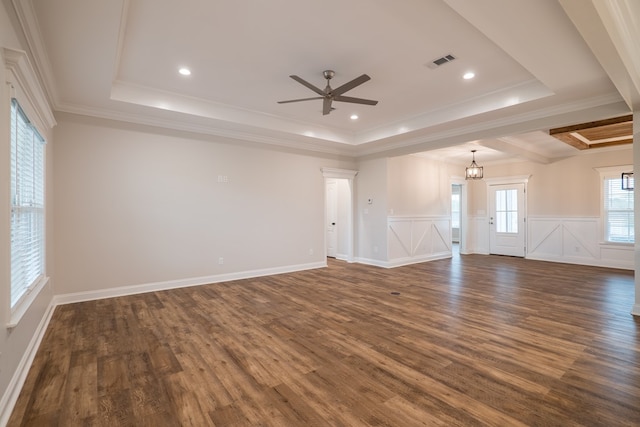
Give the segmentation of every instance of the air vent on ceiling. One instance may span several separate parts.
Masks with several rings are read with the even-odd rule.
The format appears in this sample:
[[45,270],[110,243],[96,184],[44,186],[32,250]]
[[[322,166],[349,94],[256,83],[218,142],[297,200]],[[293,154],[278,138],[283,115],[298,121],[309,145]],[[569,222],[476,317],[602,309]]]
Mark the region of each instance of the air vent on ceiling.
[[427,66],[432,69],[435,69],[439,67],[456,59],[453,55],[449,54],[442,57],[436,59],[428,63]]

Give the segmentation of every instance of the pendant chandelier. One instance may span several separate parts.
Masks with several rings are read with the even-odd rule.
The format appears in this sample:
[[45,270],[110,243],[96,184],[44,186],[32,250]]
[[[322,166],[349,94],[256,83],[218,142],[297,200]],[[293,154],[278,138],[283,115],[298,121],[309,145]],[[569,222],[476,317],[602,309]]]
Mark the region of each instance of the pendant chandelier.
[[483,166],[478,166],[475,160],[475,152],[478,150],[471,150],[473,158],[472,162],[469,167],[466,168],[465,173],[465,179],[467,180],[471,179],[475,180],[483,178]]

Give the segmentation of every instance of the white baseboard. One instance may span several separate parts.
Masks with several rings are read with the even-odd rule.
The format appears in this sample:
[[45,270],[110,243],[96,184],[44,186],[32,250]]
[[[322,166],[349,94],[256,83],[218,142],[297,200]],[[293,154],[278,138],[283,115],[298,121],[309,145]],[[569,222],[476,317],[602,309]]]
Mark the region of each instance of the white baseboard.
[[271,268],[208,276],[152,283],[114,288],[101,290],[84,292],[63,294],[54,296],[54,304],[59,305],[87,301],[152,292],[223,282],[265,276],[280,274],[327,267],[326,257],[323,261],[312,263]]
[[52,301],[49,305],[36,330],[29,344],[12,377],[0,402],[0,426],[6,426],[16,403],[30,369],[38,349],[46,331],[55,309],[55,305]]
[[384,268],[389,268],[388,264],[389,263],[385,261],[359,257],[354,259],[354,262],[367,265],[379,267]]
[[409,257],[396,259],[388,261],[375,260],[366,258],[357,258],[355,262],[367,265],[375,266],[383,268],[393,268],[408,265],[431,261],[450,258],[452,257],[452,253],[450,252],[444,252],[417,257]]
[[529,254],[524,258],[532,260],[536,260],[550,262],[572,264],[619,269],[634,270],[635,266],[623,261],[618,261],[611,259],[596,259],[576,257],[560,257],[556,255],[551,255],[547,256],[538,254],[533,255]]
[[448,252],[443,252],[432,254],[415,257],[402,258],[391,260],[387,263],[388,267],[386,268],[391,268],[414,264],[431,261],[450,258],[452,257],[452,251],[446,251]]

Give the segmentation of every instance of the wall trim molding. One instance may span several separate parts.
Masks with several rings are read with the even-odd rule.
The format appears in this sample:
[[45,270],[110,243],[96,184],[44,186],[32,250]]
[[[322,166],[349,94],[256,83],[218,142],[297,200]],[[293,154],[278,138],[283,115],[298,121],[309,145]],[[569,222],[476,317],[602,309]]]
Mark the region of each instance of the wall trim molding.
[[55,295],[53,298],[54,305],[59,305],[110,298],[160,291],[225,282],[258,277],[274,275],[327,267],[326,259],[320,262],[270,268],[207,276],[190,278],[143,284],[134,285],[94,291],[81,292]]
[[385,266],[389,268],[438,259],[448,258],[452,257],[451,220],[451,216],[435,215],[400,215],[387,217],[387,259]]
[[357,257],[354,261],[361,264],[378,267],[383,268],[390,268],[389,263],[385,261],[367,258]]
[[17,367],[6,389],[5,393],[0,400],[0,426],[5,426],[8,422],[16,403],[34,359],[55,310],[56,305],[52,299],[46,310]]
[[425,255],[417,257],[413,257],[399,258],[391,260],[387,262],[385,268],[394,268],[409,265],[432,261],[451,258],[452,256],[451,250],[447,252],[443,252]]
[[[35,122],[36,126],[42,135],[47,135],[44,131],[52,128],[56,125],[56,121],[50,107],[45,93],[41,88],[35,71],[31,64],[27,55],[24,51],[7,48],[3,48],[2,51],[6,68],[10,74],[8,81],[12,88],[13,92],[12,97],[16,97],[16,92],[19,92],[18,100],[32,122]],[[24,96],[27,99],[19,99]]]
[[614,269],[633,270],[634,267],[621,262],[617,264],[615,261],[591,260],[583,258],[571,257],[556,258],[549,256],[527,255],[525,258],[530,260],[534,260],[548,262],[561,263],[579,265],[608,268]]
[[634,270],[634,244],[619,244],[602,241],[601,218],[592,216],[574,217],[528,216],[528,238],[527,259],[583,265]]

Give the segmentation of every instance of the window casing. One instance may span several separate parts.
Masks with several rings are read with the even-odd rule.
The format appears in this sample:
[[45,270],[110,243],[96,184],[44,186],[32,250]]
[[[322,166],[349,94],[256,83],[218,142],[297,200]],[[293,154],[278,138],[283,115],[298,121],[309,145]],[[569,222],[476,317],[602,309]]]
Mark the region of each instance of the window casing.
[[611,172],[602,175],[603,214],[604,236],[604,241],[612,243],[634,243],[634,191],[622,190],[621,172]]
[[45,142],[25,114],[16,100],[12,98],[11,105],[11,270],[10,303],[12,312],[37,284],[44,279],[45,267],[45,196],[44,192]]

